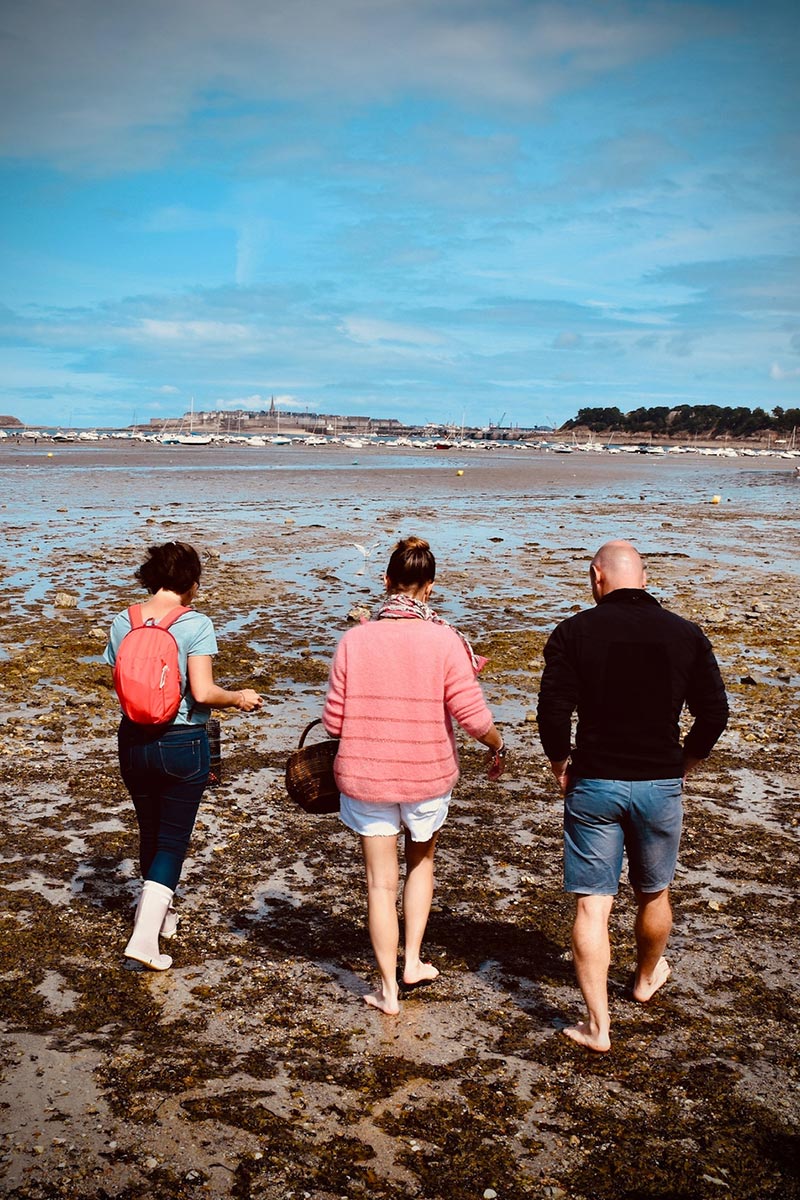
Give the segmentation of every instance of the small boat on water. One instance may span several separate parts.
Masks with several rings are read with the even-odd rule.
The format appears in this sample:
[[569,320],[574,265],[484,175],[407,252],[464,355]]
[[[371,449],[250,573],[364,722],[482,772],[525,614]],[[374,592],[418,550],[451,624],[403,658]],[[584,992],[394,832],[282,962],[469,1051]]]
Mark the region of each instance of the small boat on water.
[[194,432],[194,401],[192,397],[189,419],[189,427],[188,432],[184,431],[183,422],[174,430],[163,429],[157,438],[160,443],[166,445],[199,446],[211,445],[215,440],[214,434]]

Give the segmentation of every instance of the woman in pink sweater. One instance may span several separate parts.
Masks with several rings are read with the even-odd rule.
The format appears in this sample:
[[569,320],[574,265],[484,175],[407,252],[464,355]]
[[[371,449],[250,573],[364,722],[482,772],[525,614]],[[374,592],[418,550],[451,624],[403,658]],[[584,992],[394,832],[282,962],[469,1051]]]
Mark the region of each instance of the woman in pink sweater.
[[405,836],[406,877],[403,891],[404,933],[403,985],[406,989],[429,983],[439,974],[433,964],[421,962],[421,946],[430,910],[434,883],[433,859],[437,835],[446,818],[452,789],[460,774],[452,718],[489,749],[490,778],[498,778],[505,750],[476,677],[482,663],[457,631],[437,617],[428,604],[435,576],[435,560],[427,542],[413,536],[397,543],[385,574],[386,598],[375,620],[350,629],[339,642],[332,664],[322,722],[331,735],[341,739],[334,772],[341,794],[340,817],[360,837],[367,876],[369,932],[381,977],[380,989],[365,996],[366,1003],[391,1016],[399,1012],[397,965],[399,938],[397,899],[399,872],[396,838],[403,828]]

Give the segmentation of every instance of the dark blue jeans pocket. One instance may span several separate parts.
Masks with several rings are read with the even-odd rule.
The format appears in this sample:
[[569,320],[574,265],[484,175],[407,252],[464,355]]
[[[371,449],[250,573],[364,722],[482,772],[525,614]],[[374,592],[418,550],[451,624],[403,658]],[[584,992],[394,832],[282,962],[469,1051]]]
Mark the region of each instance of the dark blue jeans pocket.
[[172,744],[161,742],[159,748],[162,769],[165,775],[175,779],[187,782],[207,776],[209,768],[209,754],[206,740],[197,738],[190,741],[183,741]]

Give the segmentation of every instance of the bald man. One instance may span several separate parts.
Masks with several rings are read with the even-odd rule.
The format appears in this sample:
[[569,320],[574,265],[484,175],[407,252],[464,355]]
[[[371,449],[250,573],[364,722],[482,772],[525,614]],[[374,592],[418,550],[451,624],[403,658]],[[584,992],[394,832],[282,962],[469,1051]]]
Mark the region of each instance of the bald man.
[[[561,622],[547,640],[538,707],[539,736],[564,799],[564,887],[577,898],[572,940],[577,979],[587,1007],[587,1018],[562,1031],[576,1043],[596,1052],[608,1051],[611,1045],[607,982],[610,954],[608,922],[621,875],[624,849],[637,905],[635,929],[637,957],[632,998],[646,1003],[667,980],[671,970],[664,955],[672,923],[669,889],[674,877],[682,822],[682,784],[687,772],[706,758],[727,724],[728,708],[723,682],[709,641],[698,626],[664,609],[646,590],[646,573],[640,555],[628,541],[612,541],[600,547],[589,568],[595,606]],[[681,745],[679,719],[685,704],[695,720]],[[571,741],[572,715],[578,713],[574,748]]]

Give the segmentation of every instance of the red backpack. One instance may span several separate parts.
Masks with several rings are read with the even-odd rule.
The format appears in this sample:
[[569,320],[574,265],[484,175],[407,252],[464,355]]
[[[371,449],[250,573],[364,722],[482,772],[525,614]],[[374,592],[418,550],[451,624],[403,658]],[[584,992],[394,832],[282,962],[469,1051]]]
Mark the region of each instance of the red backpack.
[[181,676],[178,645],[169,627],[190,608],[179,605],[166,614],[158,623],[143,624],[140,605],[133,605],[127,610],[132,629],[123,638],[116,656],[113,672],[114,685],[124,714],[132,721],[145,725],[160,725],[169,723],[177,714],[184,690]]

